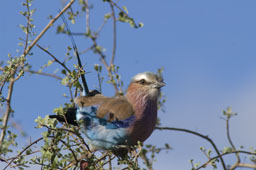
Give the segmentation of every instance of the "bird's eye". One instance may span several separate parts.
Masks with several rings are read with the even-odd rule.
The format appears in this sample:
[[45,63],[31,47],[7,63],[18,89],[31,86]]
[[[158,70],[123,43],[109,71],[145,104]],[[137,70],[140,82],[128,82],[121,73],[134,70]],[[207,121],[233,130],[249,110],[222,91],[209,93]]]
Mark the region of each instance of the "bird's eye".
[[138,82],[141,84],[145,84],[146,82],[146,80],[144,79],[142,79]]

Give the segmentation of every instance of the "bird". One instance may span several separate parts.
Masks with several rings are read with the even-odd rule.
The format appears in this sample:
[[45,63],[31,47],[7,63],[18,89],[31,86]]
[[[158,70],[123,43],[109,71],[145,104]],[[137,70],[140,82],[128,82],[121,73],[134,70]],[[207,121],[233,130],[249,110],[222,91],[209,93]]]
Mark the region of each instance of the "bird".
[[55,118],[61,122],[65,122],[77,126],[81,125],[84,133],[88,140],[93,151],[94,150],[108,150],[117,151],[123,147],[136,145],[140,142],[144,142],[152,133],[155,127],[157,120],[157,107],[158,99],[160,95],[160,91],[163,86],[165,86],[162,76],[149,72],[143,72],[135,75],[131,80],[125,96],[113,97],[106,97],[96,90],[90,92],[89,96],[80,96],[74,99],[77,108],[71,108],[67,109],[65,116],[59,115],[50,115],[50,118]]

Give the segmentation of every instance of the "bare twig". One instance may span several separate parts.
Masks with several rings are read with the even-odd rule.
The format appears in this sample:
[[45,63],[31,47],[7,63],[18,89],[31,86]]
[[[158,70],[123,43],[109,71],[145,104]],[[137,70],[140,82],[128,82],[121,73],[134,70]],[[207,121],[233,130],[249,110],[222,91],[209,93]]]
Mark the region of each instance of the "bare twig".
[[112,158],[111,160],[111,155],[108,156],[109,162],[109,170],[112,170],[112,160],[111,162]]
[[226,167],[225,163],[217,147],[213,141],[212,139],[211,139],[207,136],[201,134],[197,132],[186,129],[179,128],[163,127],[157,127],[154,129],[161,130],[167,130],[180,131],[192,134],[200,137],[208,141],[212,146],[219,157],[223,168],[225,170],[227,170]]
[[90,47],[80,52],[79,53],[79,54],[83,54],[88,52],[94,48],[96,46],[92,45]]
[[28,72],[32,74],[36,74],[50,77],[55,78],[59,80],[62,80],[62,78],[54,74],[44,73],[45,72],[36,71],[28,69],[23,70],[26,72]]
[[107,19],[104,18],[104,20],[100,27],[99,27],[95,33],[95,35],[97,38],[104,27],[107,22]]
[[[231,117],[231,116],[228,115],[226,121],[226,125],[227,137],[229,142],[231,146],[234,151],[236,150],[236,148],[232,141],[230,134],[229,121]],[[239,154],[237,151],[236,156],[237,160],[235,164],[230,168],[230,170],[234,170],[237,166],[238,165],[239,165],[241,161],[240,158]]]
[[70,9],[70,6],[76,1],[74,0],[70,0],[70,2],[57,14],[54,18],[49,21],[49,22],[45,27],[33,41],[24,52],[25,57],[26,56],[38,41],[45,33],[54,23],[69,7]]
[[89,9],[88,0],[84,0],[85,5],[86,19],[86,34],[89,34],[90,32],[90,26],[89,13],[90,12]]
[[46,49],[42,47],[38,44],[36,44],[36,46],[45,52],[53,58],[55,62],[59,63],[62,67],[70,73],[71,73],[70,69],[68,69],[66,65],[58,60],[55,56]]
[[110,1],[109,3],[111,8],[113,21],[113,45],[112,56],[111,60],[110,65],[113,65],[115,57],[116,49],[116,19],[114,7],[113,2],[112,0],[110,0]]
[[[254,164],[238,163],[239,164],[236,163],[233,169],[240,167],[250,168],[255,169],[256,169],[256,165]],[[231,169],[233,166],[230,168]]]

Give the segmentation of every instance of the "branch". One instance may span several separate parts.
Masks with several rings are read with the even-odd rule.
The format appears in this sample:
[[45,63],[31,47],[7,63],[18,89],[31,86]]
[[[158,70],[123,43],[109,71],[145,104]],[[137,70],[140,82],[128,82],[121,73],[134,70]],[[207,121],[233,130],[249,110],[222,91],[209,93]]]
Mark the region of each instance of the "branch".
[[[59,141],[63,143],[68,149],[70,151],[74,158],[75,159],[76,165],[76,167],[79,162],[76,155],[74,150],[63,140],[60,139]],[[54,140],[55,136],[48,136],[49,138],[53,138]]]
[[29,47],[24,51],[24,56],[26,56],[34,46],[45,33],[54,23],[69,7],[70,9],[70,6],[76,1],[74,0],[70,0],[70,2],[57,14],[54,18],[49,21],[49,22],[45,27],[33,41]]
[[[0,137],[0,151],[3,149],[1,148],[6,134],[6,130],[9,118],[11,111],[11,101],[13,90],[14,85],[15,81],[14,78],[13,78],[12,78],[9,84],[8,90],[8,94],[6,100],[7,102],[7,106],[6,111],[3,118],[3,125]],[[13,76],[14,77],[14,73]]]
[[44,73],[45,72],[36,71],[28,69],[25,69],[24,72],[28,72],[32,74],[36,74],[50,77],[55,78],[59,80],[62,80],[62,78],[54,74]]
[[[249,168],[256,169],[256,165],[252,164],[240,163],[236,164],[236,166],[234,168],[240,167],[244,167]],[[233,166],[232,165],[232,167],[233,167]]]
[[[230,144],[233,150],[236,150],[236,148],[231,139],[230,133],[229,122],[229,121],[231,117],[230,115],[227,115],[226,124],[227,137]],[[239,165],[241,161],[239,155],[239,153],[236,153],[237,160],[235,164],[230,168],[230,170],[234,170],[237,166],[238,165]]]
[[211,139],[207,136],[201,134],[197,132],[186,129],[179,128],[163,127],[157,127],[154,129],[161,130],[167,130],[180,131],[192,134],[200,137],[208,141],[212,146],[219,157],[223,168],[225,170],[227,170],[226,167],[225,163],[217,147],[213,141],[212,139]]
[[38,139],[23,149],[17,156],[13,158],[3,170],[7,169],[12,162],[14,162],[14,160],[15,160],[20,156],[29,148],[33,145],[37,143],[38,142],[44,138],[42,137]]
[[90,46],[90,47],[80,52],[79,53],[79,54],[83,54],[86,53],[96,47],[93,45]]
[[49,130],[57,131],[57,130],[69,132],[70,133],[75,134],[86,147],[89,152],[91,153],[91,151],[89,147],[81,136],[77,133],[71,130],[64,128],[58,128],[54,129],[46,125],[42,125],[42,126],[47,128]]
[[110,5],[112,13],[113,21],[113,45],[112,56],[111,60],[110,65],[113,65],[115,57],[116,49],[116,19],[114,7],[113,2],[114,1],[110,0]]
[[27,21],[26,32],[27,30],[26,35],[26,36],[24,48],[24,53],[28,45],[29,32],[29,28],[31,23],[30,22],[31,12],[30,11],[29,4],[28,0],[26,0],[27,15],[26,17]]
[[[256,153],[252,152],[244,151],[230,151],[232,152],[223,153],[220,155],[214,157],[210,159],[205,163],[196,169],[197,170],[202,169],[200,168],[205,168],[210,162],[221,157],[222,157],[226,155],[235,154],[241,153],[251,155],[256,155]],[[256,168],[256,165],[250,164],[246,164],[240,163],[235,166],[237,167],[251,167]]]
[[86,34],[89,34],[90,30],[90,23],[89,20],[90,22],[89,17],[89,9],[88,0],[84,0],[85,5],[86,17]]
[[128,13],[120,7],[114,2],[111,0],[112,4],[117,8],[128,16]]
[[36,44],[36,46],[45,52],[53,58],[55,62],[59,63],[63,68],[64,66],[64,69],[68,71],[70,73],[71,73],[70,69],[68,69],[66,65],[58,60],[55,56],[46,49],[42,47],[38,44]]
[[[1,87],[0,90],[0,94],[2,94],[2,91],[5,85],[5,84],[7,81],[9,77],[10,73],[8,73],[5,77],[3,81],[1,82],[0,83]],[[3,71],[2,67],[1,66],[0,70]]]

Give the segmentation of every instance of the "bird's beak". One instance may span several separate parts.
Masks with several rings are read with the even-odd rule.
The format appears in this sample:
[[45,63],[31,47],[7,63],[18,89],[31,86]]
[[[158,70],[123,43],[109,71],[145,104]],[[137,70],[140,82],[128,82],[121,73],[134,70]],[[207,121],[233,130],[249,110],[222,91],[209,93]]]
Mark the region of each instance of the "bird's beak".
[[153,87],[159,89],[164,86],[165,86],[165,83],[163,82],[155,82],[153,85]]

